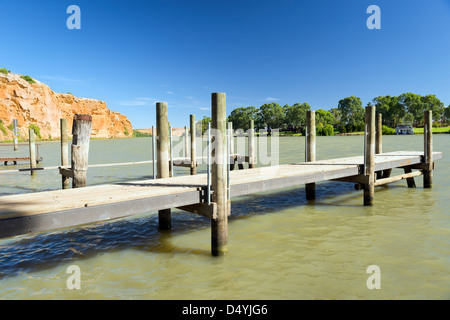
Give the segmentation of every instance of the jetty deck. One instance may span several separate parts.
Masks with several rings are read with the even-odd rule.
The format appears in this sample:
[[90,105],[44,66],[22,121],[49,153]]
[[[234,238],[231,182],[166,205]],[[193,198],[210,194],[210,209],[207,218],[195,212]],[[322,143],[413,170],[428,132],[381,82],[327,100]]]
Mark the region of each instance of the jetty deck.
[[[151,180],[133,181],[62,190],[4,196],[0,197],[0,237],[2,238],[69,227],[121,218],[137,214],[148,213],[170,208],[177,208],[206,203],[207,174],[198,174]],[[230,172],[230,196],[234,197],[324,181],[335,180],[357,182],[356,177],[360,176],[364,161],[363,155],[344,158],[255,168]],[[406,168],[420,169],[424,156],[424,152],[398,151],[375,155],[375,172],[397,168]],[[442,152],[433,152],[433,161],[442,158]],[[212,217],[208,210],[195,213]]]

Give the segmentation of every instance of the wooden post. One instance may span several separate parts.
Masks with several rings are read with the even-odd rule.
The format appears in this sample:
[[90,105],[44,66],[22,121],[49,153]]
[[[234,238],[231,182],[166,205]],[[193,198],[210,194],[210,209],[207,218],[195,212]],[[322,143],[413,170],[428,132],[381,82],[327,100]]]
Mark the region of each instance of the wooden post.
[[[157,140],[157,179],[166,178],[170,177],[169,166],[169,132],[168,111],[168,107],[166,102],[156,102],[156,130],[158,135]],[[171,209],[164,209],[158,211],[159,224],[159,228],[163,230],[171,228]]]
[[[69,165],[68,152],[68,140],[67,123],[67,119],[61,118],[60,121],[60,126],[61,148],[61,166],[67,166]],[[62,189],[69,189],[70,185],[70,182],[69,177],[65,176],[66,175],[61,175],[62,179]]]
[[211,229],[212,234],[211,241],[212,246],[211,251],[213,256],[225,255],[227,252],[228,234],[227,230],[228,220],[227,181],[227,174],[226,147],[227,143],[226,132],[226,97],[225,93],[212,93],[212,124],[213,134],[215,141],[212,158],[213,158],[212,167],[212,202],[216,203],[217,207],[217,215],[211,219]]
[[[375,144],[375,154],[381,154],[382,152],[382,114],[380,113],[379,112],[376,116],[376,125]],[[376,171],[377,179],[381,179],[383,176],[383,171],[378,171],[377,173]]]
[[190,152],[189,143],[189,133],[188,128],[189,127],[185,126],[185,135],[184,133],[185,140],[184,138],[185,146],[185,156],[188,160],[189,158],[189,150]]
[[375,158],[375,106],[367,106],[365,109],[365,122],[366,124],[365,141],[364,172],[364,176],[368,176],[368,183],[364,185],[364,205],[367,206],[373,205],[374,195],[374,190],[375,176],[374,176]]
[[249,169],[251,169],[255,168],[256,164],[256,157],[254,128],[254,120],[250,120],[250,128],[248,132],[248,153]]
[[71,149],[72,153],[71,158],[71,163],[73,175],[72,184],[72,188],[76,188],[85,187],[86,183],[88,163],[89,147],[90,137],[92,129],[92,117],[89,115],[76,114],[73,119],[73,123],[72,132],[73,136]]
[[423,184],[424,188],[432,188],[433,178],[433,151],[432,128],[432,110],[428,110],[424,112],[424,161],[426,165],[427,169],[423,171]]
[[235,165],[234,148],[234,137],[233,124],[232,122],[228,122],[228,133],[230,138],[229,143],[230,143],[229,150],[230,148],[230,153],[229,157],[230,157],[229,169],[230,171],[234,170]]
[[32,176],[36,175],[36,171],[32,169],[36,168],[36,158],[35,139],[35,134],[33,129],[29,129],[29,144],[30,164],[30,171]]
[[377,113],[376,124],[376,136],[375,140],[376,140],[375,154],[381,154],[382,152],[382,115],[380,112],[378,115]]
[[153,125],[152,128],[152,157],[153,175],[153,179],[156,179],[157,177],[157,166],[156,145],[156,133]]
[[191,176],[196,174],[196,128],[195,115],[191,113],[190,118],[190,130],[191,134],[190,139],[190,159],[191,161],[190,172]]
[[[307,135],[306,146],[306,162],[311,162],[316,160],[316,139],[315,116],[315,111],[307,111],[306,116]],[[310,183],[305,185],[306,197],[307,200],[311,200],[315,199],[315,183]]]
[[18,121],[17,119],[13,119],[13,137],[14,151],[17,151],[18,149]]
[[173,177],[174,176],[174,172],[173,155],[173,135],[172,137],[173,132],[172,128],[169,124],[169,151],[170,149],[169,155],[170,153],[169,162],[169,177]]

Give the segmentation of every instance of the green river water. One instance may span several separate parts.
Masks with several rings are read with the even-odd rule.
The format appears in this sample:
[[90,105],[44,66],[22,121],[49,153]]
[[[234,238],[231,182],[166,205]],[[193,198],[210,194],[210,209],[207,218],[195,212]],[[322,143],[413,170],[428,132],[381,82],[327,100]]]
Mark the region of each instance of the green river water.
[[[173,209],[173,229],[167,232],[158,231],[158,222],[154,212],[110,222],[0,240],[0,299],[296,299],[450,299],[450,135],[434,135],[434,150],[443,152],[443,159],[436,161],[433,189],[422,189],[422,177],[416,178],[417,189],[408,189],[404,180],[375,190],[375,206],[363,207],[362,191],[354,191],[353,184],[334,182],[317,183],[316,201],[306,202],[304,186],[232,199],[232,214],[229,220],[229,254],[216,259],[210,255],[210,221],[205,218]],[[91,140],[89,164],[151,160],[151,138]],[[56,170],[45,170],[32,177],[26,172],[0,174],[0,195],[60,189],[61,179]],[[317,137],[317,160],[361,155],[363,151],[363,136]],[[152,178],[152,165],[142,165],[88,169],[88,185]],[[304,140],[300,137],[280,137],[279,142],[279,163],[304,161]],[[383,136],[383,151],[423,151],[423,135],[409,136]],[[38,166],[55,166],[59,164],[59,141],[41,143],[40,152],[45,161]],[[366,269],[373,264],[379,266],[381,289],[368,290],[366,282],[370,275]],[[81,272],[81,289],[69,290],[67,267],[77,265]],[[28,166],[26,164],[6,167],[1,164],[0,171]],[[175,175],[188,174],[187,169],[176,167]],[[26,153],[24,145],[19,152]]]

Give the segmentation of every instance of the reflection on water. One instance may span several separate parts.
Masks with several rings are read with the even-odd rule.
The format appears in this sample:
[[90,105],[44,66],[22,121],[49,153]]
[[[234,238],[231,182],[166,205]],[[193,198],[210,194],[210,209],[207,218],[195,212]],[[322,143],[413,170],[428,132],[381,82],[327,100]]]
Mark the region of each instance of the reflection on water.
[[[374,207],[362,207],[362,193],[354,190],[351,183],[326,182],[317,184],[317,200],[306,202],[303,186],[233,199],[232,214],[229,220],[229,253],[225,258],[210,257],[210,223],[208,219],[174,209],[172,231],[158,232],[157,217],[151,213],[110,222],[46,233],[0,240],[0,298],[8,299],[29,298],[52,299],[347,299],[450,299],[450,241],[448,212],[450,140],[448,135],[434,135],[435,150],[444,151],[444,158],[437,162],[433,190],[423,190],[421,177],[416,179],[417,189],[408,189],[404,181],[376,189]],[[91,145],[90,163],[139,161],[151,159],[151,139],[141,138],[117,140],[92,140]],[[26,173],[0,174],[0,194],[10,194],[59,189],[61,182],[57,171],[40,171],[35,178]],[[88,169],[88,185],[152,178],[152,165]],[[317,137],[317,159],[326,159],[362,154],[362,137]],[[280,163],[302,161],[304,146],[302,137],[280,137]],[[383,151],[422,150],[422,136],[384,137]],[[59,142],[42,143],[43,166],[58,165]],[[81,268],[81,290],[67,290],[67,267],[74,264]],[[368,290],[366,268],[377,264],[381,270],[381,290]],[[185,168],[176,168],[176,174],[188,174]],[[0,166],[0,171],[13,168]]]

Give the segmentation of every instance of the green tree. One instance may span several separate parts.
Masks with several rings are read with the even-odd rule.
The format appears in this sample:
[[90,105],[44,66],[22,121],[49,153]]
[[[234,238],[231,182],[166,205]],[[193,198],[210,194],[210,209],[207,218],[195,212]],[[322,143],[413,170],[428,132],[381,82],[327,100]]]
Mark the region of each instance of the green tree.
[[257,117],[258,109],[253,106],[249,106],[251,107],[241,107],[234,109],[228,117],[228,121],[233,123],[233,129],[243,129],[244,132],[248,130],[250,127],[250,121],[252,120],[256,121]]
[[340,100],[338,105],[338,109],[341,115],[341,124],[346,126],[347,132],[360,129],[361,126],[364,127],[364,109],[362,105],[361,99],[359,97],[351,96]]
[[333,125],[335,122],[335,118],[333,114],[329,111],[323,110],[324,109],[319,109],[315,111],[315,118],[316,124],[321,123],[322,123],[325,128],[327,124]]
[[210,117],[204,116],[202,120],[202,134],[205,134],[206,130],[207,132],[208,127],[208,123],[212,122],[212,119]]
[[285,118],[285,124],[288,129],[294,131],[299,132],[302,127],[306,121],[306,112],[311,109],[308,103],[296,103],[292,106],[286,105],[284,106]]
[[[433,114],[433,120],[436,121],[441,121],[443,115],[445,110],[444,103],[439,100],[435,95],[427,95],[421,97],[421,100],[424,106],[424,110],[431,110]],[[422,111],[422,115],[423,117],[423,113]]]
[[411,114],[413,117],[413,125],[419,124],[419,123],[423,122],[423,117],[424,105],[421,99],[421,96],[417,94],[411,93],[402,93],[398,98],[399,103],[402,104],[407,113]]
[[444,117],[445,121],[449,122],[450,120],[450,105],[446,107],[444,111]]
[[401,123],[405,125],[413,125],[414,121],[414,115],[413,117],[412,113],[406,113],[404,117],[402,118]]
[[341,124],[342,120],[342,116],[340,110],[337,108],[332,108],[330,111],[333,116],[334,116],[335,120],[334,125],[337,127]]
[[257,127],[262,128],[266,127],[266,126],[270,129],[281,128],[284,124],[285,116],[284,109],[277,103],[272,103],[264,104],[259,108],[257,116]]
[[403,103],[400,102],[399,97],[393,96],[381,96],[373,99],[372,103],[376,106],[377,112],[382,113],[383,123],[387,125],[395,127],[398,123],[406,114],[406,110]]

